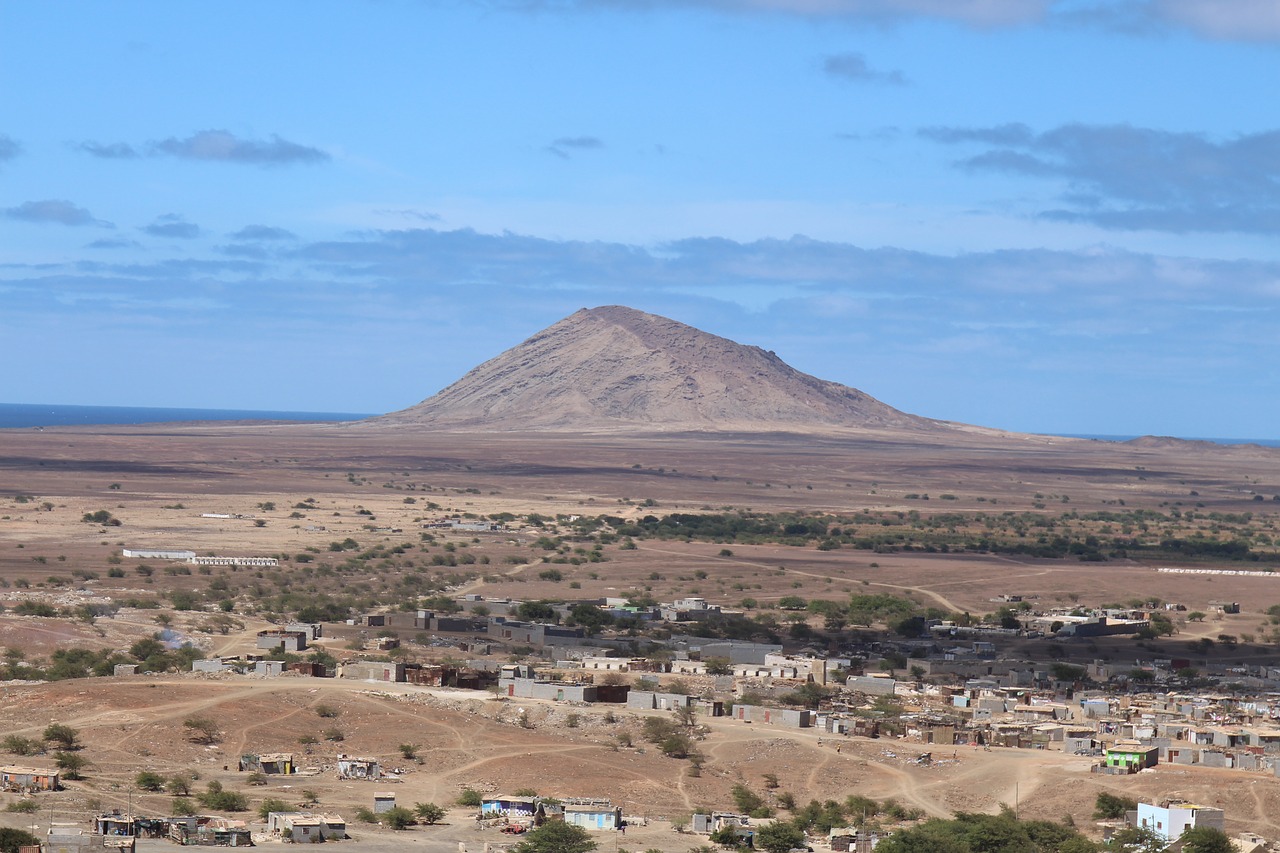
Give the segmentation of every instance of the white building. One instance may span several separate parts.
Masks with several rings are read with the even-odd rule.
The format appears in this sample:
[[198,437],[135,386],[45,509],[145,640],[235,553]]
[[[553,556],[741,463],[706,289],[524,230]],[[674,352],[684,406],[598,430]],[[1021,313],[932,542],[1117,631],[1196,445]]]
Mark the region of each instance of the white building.
[[1153,832],[1167,842],[1174,842],[1186,831],[1193,828],[1206,827],[1223,831],[1224,825],[1224,813],[1222,809],[1201,806],[1189,803],[1170,803],[1164,807],[1139,802],[1137,816],[1138,825]]
[[134,549],[126,548],[122,550],[122,557],[145,559],[180,560],[190,560],[196,557],[195,551],[186,550],[142,549]]
[[274,567],[278,566],[279,562],[277,558],[259,557],[243,557],[197,556],[193,554],[187,559],[188,564],[200,566]]

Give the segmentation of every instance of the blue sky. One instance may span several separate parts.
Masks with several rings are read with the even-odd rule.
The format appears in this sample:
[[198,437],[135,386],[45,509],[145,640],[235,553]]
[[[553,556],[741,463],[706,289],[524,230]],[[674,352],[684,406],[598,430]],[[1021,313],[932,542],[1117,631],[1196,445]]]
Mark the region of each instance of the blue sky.
[[623,303],[774,351],[799,369],[854,386],[913,413],[1024,431],[1278,438],[1280,338],[1280,5],[1266,0],[530,0],[480,2],[273,2],[0,4],[0,332],[8,357],[0,402],[384,412],[413,404],[578,307]]

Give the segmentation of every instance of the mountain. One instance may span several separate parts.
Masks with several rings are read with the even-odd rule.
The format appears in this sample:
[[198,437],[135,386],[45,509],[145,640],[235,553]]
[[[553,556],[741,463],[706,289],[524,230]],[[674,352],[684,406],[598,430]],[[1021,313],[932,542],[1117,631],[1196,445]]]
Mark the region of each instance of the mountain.
[[900,412],[858,390],[799,372],[769,351],[735,342],[665,318],[618,305],[581,310],[477,367],[433,397],[407,409],[369,420],[371,424],[522,430],[603,431],[638,427],[666,431],[826,431],[854,428],[938,429],[942,423]]

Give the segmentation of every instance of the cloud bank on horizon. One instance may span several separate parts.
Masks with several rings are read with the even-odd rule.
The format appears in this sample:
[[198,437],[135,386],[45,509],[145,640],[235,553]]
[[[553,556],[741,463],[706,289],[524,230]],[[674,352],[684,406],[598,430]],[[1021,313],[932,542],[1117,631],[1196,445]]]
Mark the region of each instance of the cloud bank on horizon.
[[1280,62],[1280,4],[1255,0],[489,0],[348,6],[334,1],[209,10],[151,1],[122,12],[79,3],[74,20],[38,6],[10,9],[0,37],[0,76],[44,84],[0,86],[0,335],[34,367],[11,376],[3,401],[381,412],[417,403],[477,364],[582,306],[624,303],[775,351],[799,369],[864,389],[894,406],[923,415],[1027,431],[1277,438],[1275,311],[1280,300],[1280,118],[1272,90]]

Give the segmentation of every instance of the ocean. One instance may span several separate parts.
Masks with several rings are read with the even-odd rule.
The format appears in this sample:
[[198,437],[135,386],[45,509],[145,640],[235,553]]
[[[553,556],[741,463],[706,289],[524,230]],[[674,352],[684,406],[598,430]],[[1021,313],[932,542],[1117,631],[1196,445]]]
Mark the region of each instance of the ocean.
[[0,428],[24,428],[77,425],[116,425],[200,421],[277,420],[314,422],[359,420],[371,415],[362,413],[275,411],[183,408],[90,406],[52,404],[20,404],[0,403]]
[[[1280,447],[1280,439],[1211,438],[1173,436],[1185,440],[1204,441],[1222,445],[1234,445],[1253,444],[1270,447]],[[1117,442],[1129,441],[1141,437],[1134,435],[1066,434],[1054,434],[1060,437],[1088,439]]]

